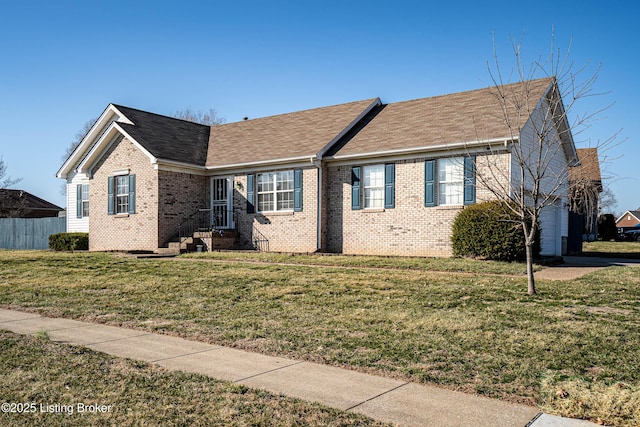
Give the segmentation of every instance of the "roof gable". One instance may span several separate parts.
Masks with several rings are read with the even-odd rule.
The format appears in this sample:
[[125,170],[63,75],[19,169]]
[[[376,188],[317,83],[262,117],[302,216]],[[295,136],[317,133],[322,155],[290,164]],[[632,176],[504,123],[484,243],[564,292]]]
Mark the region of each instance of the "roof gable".
[[621,216],[616,220],[616,224],[620,222],[625,220],[629,214],[630,215],[633,216],[638,223],[640,223],[640,210],[628,210]]
[[209,138],[210,126],[200,124],[118,105],[113,105],[132,123],[119,122],[118,125],[132,138],[154,157],[160,160],[166,160],[204,167],[207,155],[207,146]]
[[230,167],[241,165],[299,160],[313,158],[325,151],[347,131],[353,126],[371,109],[380,104],[379,98],[308,110],[220,125],[211,128],[209,143],[209,151],[206,164],[208,168]]
[[[481,141],[508,140],[512,138],[506,126],[501,102],[497,99],[494,87],[465,92],[388,104],[364,127],[348,141],[342,143],[342,148],[333,154],[335,158],[348,157],[376,153],[405,151],[415,149],[426,149]],[[504,93],[508,100],[508,108],[510,116],[514,116],[517,109],[532,112],[553,83],[553,79],[541,79],[528,82],[524,85],[518,83],[504,86]],[[517,127],[521,130],[529,116],[520,118]]]

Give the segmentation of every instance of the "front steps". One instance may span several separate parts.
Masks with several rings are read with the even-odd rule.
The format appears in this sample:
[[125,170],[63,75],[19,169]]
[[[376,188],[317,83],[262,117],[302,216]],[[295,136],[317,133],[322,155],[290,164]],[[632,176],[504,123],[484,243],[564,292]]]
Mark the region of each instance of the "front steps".
[[169,242],[168,248],[158,248],[157,253],[165,255],[176,255],[187,252],[206,252],[235,249],[238,235],[237,231],[233,230],[215,230],[212,232],[208,231],[204,231],[195,232],[192,237],[185,238],[182,242]]

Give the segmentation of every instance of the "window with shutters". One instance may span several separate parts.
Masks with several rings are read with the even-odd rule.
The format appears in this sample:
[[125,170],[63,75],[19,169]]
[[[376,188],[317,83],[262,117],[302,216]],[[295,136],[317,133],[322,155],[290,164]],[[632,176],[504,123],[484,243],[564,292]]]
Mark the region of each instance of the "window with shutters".
[[119,174],[119,175],[108,177],[108,215],[115,215],[132,214],[136,213],[135,192],[135,175],[131,174]]
[[352,210],[367,209],[390,209],[395,207],[395,163],[389,163],[387,164],[381,164],[352,167]]
[[424,203],[426,207],[441,205],[467,205],[475,203],[476,197],[476,183],[475,156],[464,157],[444,158],[434,160],[425,160],[425,174]]

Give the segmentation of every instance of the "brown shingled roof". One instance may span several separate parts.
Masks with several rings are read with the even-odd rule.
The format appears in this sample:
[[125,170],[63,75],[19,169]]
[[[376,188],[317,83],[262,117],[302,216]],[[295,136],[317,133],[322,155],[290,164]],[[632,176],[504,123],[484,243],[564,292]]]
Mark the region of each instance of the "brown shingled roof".
[[265,162],[314,156],[337,137],[373,104],[379,102],[377,98],[361,101],[250,120],[220,125],[211,127],[209,146],[206,167],[220,167],[250,163]]
[[597,148],[582,148],[576,150],[580,164],[581,165],[570,168],[569,173],[569,180],[575,182],[581,180],[588,180],[597,183],[601,183],[601,175],[598,156]]
[[[505,123],[501,102],[496,98],[496,87],[415,100],[388,104],[359,132],[334,154],[336,158],[346,156],[425,147],[510,137],[509,130]],[[510,108],[510,115],[513,119],[517,111],[530,113],[535,107],[554,81],[550,78],[525,82],[502,86]],[[528,118],[527,114],[514,127],[522,128]],[[515,102],[521,106],[526,104],[526,108],[515,108]]]

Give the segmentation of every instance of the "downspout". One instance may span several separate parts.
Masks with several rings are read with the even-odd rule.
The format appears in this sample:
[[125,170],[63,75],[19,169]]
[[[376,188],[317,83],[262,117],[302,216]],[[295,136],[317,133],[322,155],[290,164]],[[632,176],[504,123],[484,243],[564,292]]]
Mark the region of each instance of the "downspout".
[[318,188],[317,195],[318,193],[317,206],[317,247],[316,252],[320,252],[322,249],[322,205],[323,187],[323,183],[322,162],[319,156],[317,160],[314,164],[318,169]]

